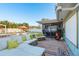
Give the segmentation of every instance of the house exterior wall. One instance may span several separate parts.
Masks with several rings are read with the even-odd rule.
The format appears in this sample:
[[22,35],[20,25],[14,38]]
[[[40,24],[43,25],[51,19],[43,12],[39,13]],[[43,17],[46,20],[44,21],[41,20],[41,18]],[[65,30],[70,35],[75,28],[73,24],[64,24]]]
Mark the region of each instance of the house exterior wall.
[[[78,56],[79,54],[79,39],[78,34],[79,36],[79,29],[78,31],[79,27],[79,24],[78,26],[79,22],[79,12],[77,11],[72,11],[72,13],[71,11],[65,19],[64,18],[65,22],[64,20],[64,26],[67,21],[67,20],[71,19],[69,18],[71,17],[76,13],[77,18],[75,19],[78,21],[77,24],[77,31],[76,29],[77,33],[77,46],[76,46],[70,41],[71,40],[67,38],[65,34],[65,41],[69,49],[70,56],[71,55],[73,55]],[[66,25],[65,28],[66,30]]]
[[57,28],[58,26],[51,23],[47,24],[42,24],[42,30],[43,34],[47,37],[55,37],[55,33],[57,30]]
[[78,11],[78,49],[79,47],[79,9]]

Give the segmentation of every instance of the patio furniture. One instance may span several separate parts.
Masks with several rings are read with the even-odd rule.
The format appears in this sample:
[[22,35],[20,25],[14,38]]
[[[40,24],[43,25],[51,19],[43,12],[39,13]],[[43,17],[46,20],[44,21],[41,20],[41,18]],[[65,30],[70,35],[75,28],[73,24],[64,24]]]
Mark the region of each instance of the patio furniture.
[[42,37],[38,37],[37,40],[40,41],[46,40],[45,36],[40,36]]
[[24,43],[20,45],[16,48],[12,49],[8,49],[0,51],[0,56],[40,56],[44,54],[45,49],[43,48],[32,46],[25,43]]
[[56,40],[60,40],[61,39],[61,35],[60,32],[56,32],[56,37],[55,38]]

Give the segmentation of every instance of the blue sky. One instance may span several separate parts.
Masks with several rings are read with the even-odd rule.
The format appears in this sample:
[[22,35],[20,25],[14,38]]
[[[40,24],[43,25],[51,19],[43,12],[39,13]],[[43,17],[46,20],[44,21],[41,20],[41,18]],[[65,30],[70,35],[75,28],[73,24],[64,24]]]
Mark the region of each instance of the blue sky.
[[55,9],[56,5],[57,4],[49,3],[21,3],[11,4],[5,3],[7,4],[0,4],[0,20],[7,20],[12,22],[21,23],[26,22],[30,24],[28,25],[37,25],[39,24],[35,22],[38,21],[39,21],[43,18],[55,19],[56,17]]

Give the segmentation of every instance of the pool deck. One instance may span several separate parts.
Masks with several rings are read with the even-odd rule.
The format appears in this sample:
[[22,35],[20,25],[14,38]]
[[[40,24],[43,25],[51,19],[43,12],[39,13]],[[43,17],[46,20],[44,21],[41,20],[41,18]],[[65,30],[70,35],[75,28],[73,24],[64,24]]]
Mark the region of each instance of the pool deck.
[[[68,56],[67,48],[64,41],[58,41],[53,38],[46,38],[46,40],[42,41],[38,41],[38,46],[41,47],[45,48],[46,49],[45,54],[45,56]],[[64,52],[64,53],[63,54],[63,52]]]

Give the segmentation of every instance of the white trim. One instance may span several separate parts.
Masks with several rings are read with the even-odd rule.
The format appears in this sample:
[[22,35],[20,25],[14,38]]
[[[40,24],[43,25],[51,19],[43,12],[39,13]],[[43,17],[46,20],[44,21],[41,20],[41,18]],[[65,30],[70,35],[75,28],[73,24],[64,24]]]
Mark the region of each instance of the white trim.
[[57,11],[61,10],[64,11],[70,11],[75,10],[78,6],[79,8],[79,4],[76,4],[75,7],[67,8],[62,8],[62,6],[58,6],[56,10]]
[[72,11],[76,9],[78,6],[79,8],[79,4],[76,4],[75,7],[69,8],[62,8],[62,11],[68,11],[66,10],[71,11]]

